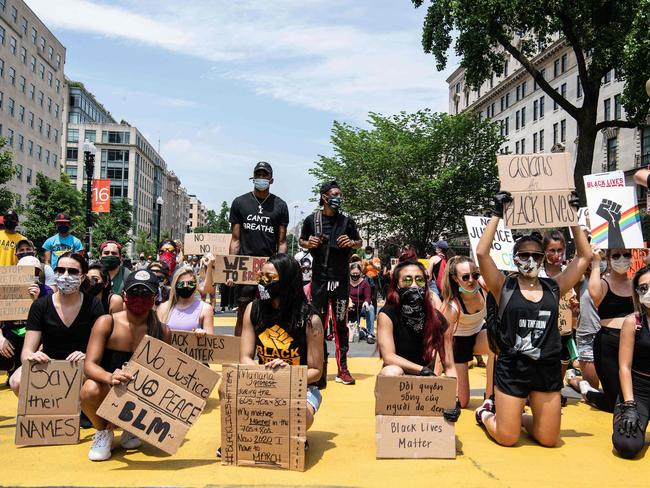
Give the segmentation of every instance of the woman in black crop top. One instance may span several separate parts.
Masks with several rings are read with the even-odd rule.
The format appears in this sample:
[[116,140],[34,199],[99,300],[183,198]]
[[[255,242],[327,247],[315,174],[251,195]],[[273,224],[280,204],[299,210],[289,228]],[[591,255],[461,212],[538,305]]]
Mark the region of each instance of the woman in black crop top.
[[586,381],[580,381],[579,387],[585,401],[599,409],[609,412],[613,412],[617,396],[620,390],[618,356],[620,330],[626,317],[634,311],[632,281],[626,276],[631,264],[631,251],[624,249],[608,249],[606,255],[610,270],[602,277],[600,267],[603,255],[603,251],[594,251],[593,256],[592,270],[589,280],[589,293],[598,311],[601,322],[601,328],[597,333],[594,339],[594,365],[602,386],[602,392],[594,388]]
[[636,314],[630,315],[625,319],[621,329],[619,359],[620,392],[614,412],[613,434],[612,438],[614,447],[621,457],[628,459],[636,457],[645,445],[645,434],[650,416],[650,331],[648,317],[650,313],[650,266],[644,266],[633,276],[632,285],[635,292],[633,297]]
[[323,326],[317,315],[311,316],[302,285],[302,274],[299,263],[292,257],[285,254],[273,254],[264,265],[258,277],[258,288],[260,297],[247,306],[244,314],[240,347],[240,364],[263,364],[267,367],[273,369],[294,365],[306,365],[308,386],[307,393],[307,429],[311,426],[322,399],[316,384],[322,375],[324,344]]
[[[84,368],[87,379],[82,388],[80,397],[82,409],[97,430],[88,456],[91,461],[102,461],[110,458],[113,435],[113,427],[95,413],[113,385],[126,384],[132,379],[131,375],[122,369],[124,364],[128,361],[145,334],[169,343],[171,339],[171,335],[166,325],[160,323],[153,308],[159,285],[156,275],[146,270],[140,270],[130,274],[125,280],[124,291],[124,302],[126,310],[100,317],[95,324],[89,341]],[[139,447],[141,440],[127,432],[123,432],[120,442],[125,449],[133,449]]]
[[[380,375],[385,376],[417,375],[424,376],[433,376],[437,357],[444,367],[446,376],[456,378],[456,368],[453,356],[452,334],[447,334],[448,324],[443,315],[435,308],[427,282],[425,268],[416,258],[415,254],[405,253],[400,258],[400,262],[393,270],[387,294],[385,306],[378,312],[377,339],[379,351],[384,363]],[[457,400],[456,409],[444,412],[447,420],[456,421],[460,413],[460,404]]]
[[[562,372],[561,361],[561,339],[558,327],[559,299],[581,279],[591,259],[591,250],[585,236],[578,225],[572,227],[577,255],[567,267],[553,278],[539,277],[544,255],[541,236],[533,234],[519,238],[513,248],[513,261],[519,272],[506,278],[489,254],[503,211],[504,204],[513,201],[510,193],[500,192],[496,197],[495,215],[489,222],[479,242],[476,252],[481,273],[489,290],[501,306],[501,318],[495,317],[497,323],[490,326],[492,337],[500,348],[495,369],[495,401],[488,399],[475,412],[477,421],[495,441],[504,446],[512,446],[519,440],[522,425],[532,438],[540,444],[549,447],[557,445],[560,436]],[[533,415],[521,414],[528,399]],[[573,196],[568,203],[577,208],[578,198]]]

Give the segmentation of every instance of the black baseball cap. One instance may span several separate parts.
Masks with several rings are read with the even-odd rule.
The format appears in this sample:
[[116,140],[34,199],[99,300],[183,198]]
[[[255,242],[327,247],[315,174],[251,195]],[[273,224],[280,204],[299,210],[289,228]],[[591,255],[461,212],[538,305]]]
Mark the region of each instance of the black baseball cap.
[[159,281],[156,275],[151,272],[147,270],[140,270],[129,274],[125,281],[124,291],[128,292],[128,290],[137,286],[143,286],[150,290],[155,295],[158,291],[159,285]]
[[57,223],[70,223],[71,220],[69,215],[66,213],[57,213],[54,222]]
[[263,171],[267,172],[270,176],[273,176],[273,170],[271,166],[268,162],[263,161],[259,161],[255,166],[254,169],[253,174],[257,173],[259,171]]
[[9,221],[18,222],[19,220],[18,214],[13,210],[9,210],[4,213],[4,222]]

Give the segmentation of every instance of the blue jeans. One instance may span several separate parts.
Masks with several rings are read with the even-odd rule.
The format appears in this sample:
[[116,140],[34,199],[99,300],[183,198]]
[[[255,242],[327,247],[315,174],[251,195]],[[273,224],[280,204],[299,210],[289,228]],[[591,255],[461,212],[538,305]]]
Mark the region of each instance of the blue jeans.
[[374,305],[370,304],[368,310],[364,310],[361,315],[366,318],[366,327],[368,334],[375,336],[374,335],[374,327],[375,317],[376,313]]
[[438,288],[435,280],[431,280],[427,283],[429,284],[430,291],[435,294],[439,297],[441,297],[441,294]]

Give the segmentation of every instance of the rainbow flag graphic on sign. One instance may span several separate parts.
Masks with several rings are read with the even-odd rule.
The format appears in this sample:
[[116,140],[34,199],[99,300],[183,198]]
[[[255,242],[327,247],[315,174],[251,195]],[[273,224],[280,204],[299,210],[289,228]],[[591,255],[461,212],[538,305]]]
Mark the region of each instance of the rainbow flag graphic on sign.
[[[638,205],[636,205],[621,213],[620,227],[622,232],[634,225],[640,225],[640,217]],[[592,244],[600,244],[608,239],[608,222],[604,222],[592,230]]]

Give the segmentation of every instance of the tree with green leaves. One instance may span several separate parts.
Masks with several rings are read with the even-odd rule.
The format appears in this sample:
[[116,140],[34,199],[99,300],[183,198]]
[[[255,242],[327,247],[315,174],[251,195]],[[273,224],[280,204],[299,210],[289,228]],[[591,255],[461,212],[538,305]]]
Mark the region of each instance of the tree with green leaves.
[[0,186],[0,210],[0,214],[4,214],[7,210],[11,209],[14,203],[14,196],[12,192],[4,186],[7,182],[12,180],[15,175],[16,168],[13,162],[13,154],[11,150],[5,149],[6,144],[6,140],[4,137],[0,137]]
[[99,245],[106,240],[112,240],[118,242],[124,247],[131,241],[129,230],[131,229],[132,223],[133,207],[126,198],[122,198],[111,201],[110,212],[93,214],[92,253],[93,256],[98,256]]
[[492,198],[498,187],[496,164],[496,152],[503,141],[496,124],[472,114],[450,115],[423,110],[413,114],[403,113],[389,117],[374,113],[369,114],[370,129],[355,128],[335,121],[332,131],[333,156],[321,156],[310,172],[319,182],[334,179],[340,184],[344,198],[344,209],[356,218],[358,225],[363,226],[365,222],[372,222],[373,233],[386,236],[399,233],[405,243],[413,244],[422,255],[436,238],[464,232],[464,215],[481,213],[491,205]]
[[[476,89],[493,75],[503,73],[506,60],[510,56],[520,63],[544,92],[577,122],[579,136],[576,155],[575,184],[584,202],[583,175],[591,173],[595,142],[598,131],[608,128],[633,128],[646,123],[650,102],[645,93],[644,85],[650,76],[650,0],[604,1],[493,0],[430,0],[424,23],[422,42],[424,51],[434,55],[438,71],[446,67],[452,38],[456,37],[455,50],[461,59],[460,66],[465,69],[465,79],[469,86]],[[579,79],[584,93],[581,106],[576,106],[556,90],[533,63],[534,56],[543,48],[551,43],[555,34],[559,34],[576,58]],[[613,68],[617,78],[626,81],[622,99],[628,120],[608,120],[596,122],[602,79]],[[411,0],[419,8],[425,0]]]
[[28,205],[25,211],[27,219],[23,224],[26,236],[34,242],[35,246],[40,249],[45,240],[56,233],[56,228],[54,221],[56,214],[62,212],[69,214],[71,219],[70,230],[71,234],[83,240],[85,233],[85,210],[83,194],[72,185],[68,176],[62,172],[60,181],[53,180],[37,172],[35,186],[29,190],[28,199]]
[[201,226],[197,226],[194,230],[195,233],[229,233],[230,231],[229,214],[230,208],[226,201],[222,201],[221,208],[218,215],[214,210],[208,210],[206,214],[206,220],[205,224]]
[[136,254],[138,255],[142,253],[146,256],[152,256],[155,261],[157,254],[157,246],[155,242],[151,239],[151,234],[144,231],[142,231],[137,234],[135,241],[135,246]]

